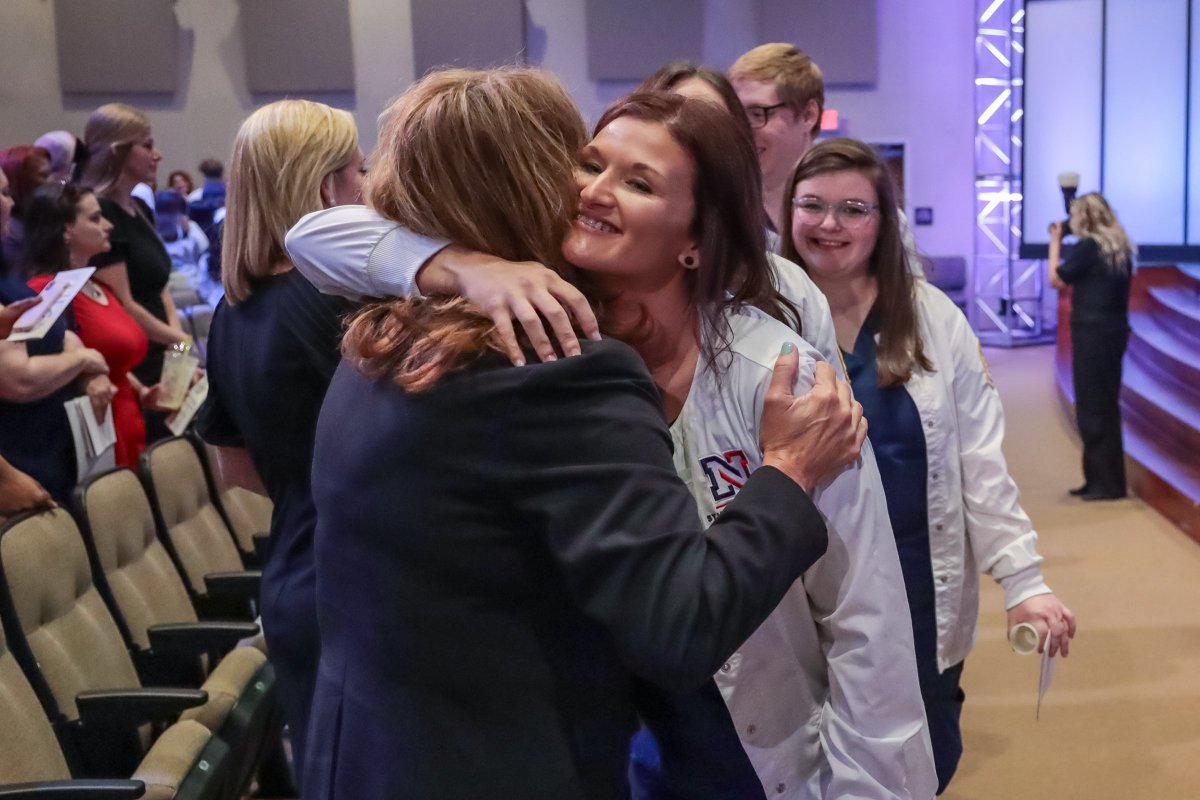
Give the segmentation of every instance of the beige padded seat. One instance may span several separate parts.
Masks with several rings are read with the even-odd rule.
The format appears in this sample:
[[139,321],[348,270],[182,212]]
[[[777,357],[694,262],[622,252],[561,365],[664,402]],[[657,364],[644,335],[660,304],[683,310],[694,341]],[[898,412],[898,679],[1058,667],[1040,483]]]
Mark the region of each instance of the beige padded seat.
[[226,759],[214,759],[211,746],[220,741],[214,741],[214,733],[196,721],[184,720],[173,725],[162,734],[131,777],[145,784],[146,790],[142,800],[173,800],[184,790],[186,782],[203,779],[211,785],[205,796],[215,800],[225,795],[223,770]]
[[264,536],[269,534],[273,505],[269,498],[241,487],[230,487],[220,491],[219,499],[231,525],[238,547],[245,553],[254,553],[256,549],[254,540],[256,536]]
[[[17,784],[70,780],[72,775],[46,711],[0,630],[0,778],[0,787]],[[150,749],[134,777],[147,783],[144,797],[173,800],[182,788],[189,798],[218,798],[227,789],[229,767],[226,746],[214,737],[210,730],[196,721],[188,720],[169,727]]]
[[[70,724],[80,719],[75,697],[85,691],[141,688],[140,680],[117,625],[94,584],[83,541],[74,520],[62,508],[18,519],[6,526],[0,540],[0,572],[17,619],[5,623],[16,623],[60,712]],[[192,716],[207,722],[208,729],[218,734],[233,704],[228,700],[229,688],[241,681],[244,693],[257,691],[244,676],[265,666],[266,657],[255,648],[240,648],[238,657],[222,659],[201,688],[209,694],[206,704],[190,710]]]
[[141,468],[161,517],[166,534],[182,566],[192,592],[202,595],[206,593],[204,576],[213,573],[242,571],[244,567],[232,534],[212,500],[201,461],[191,442],[182,438],[173,438],[157,442],[142,455]]
[[197,621],[196,612],[178,571],[157,535],[152,509],[138,477],[130,470],[121,469],[104,474],[78,489],[79,513],[89,528],[98,563],[134,644],[141,649],[149,648],[148,629],[154,624]]
[[3,722],[0,726],[0,783],[7,784],[51,780],[63,780],[71,777],[67,764],[48,718],[34,691],[0,631],[0,718]]
[[[162,657],[151,653],[151,626],[197,622],[197,617],[181,578],[155,533],[155,524],[147,496],[139,479],[128,469],[116,469],[87,480],[77,488],[74,498],[100,573],[96,581],[109,587],[117,617],[124,621],[133,645],[146,668]],[[234,748],[235,771],[243,782],[248,781],[275,731],[274,678],[262,649],[238,647],[225,655],[203,683],[209,697],[206,705],[185,711],[180,719],[196,719],[224,737]],[[223,727],[230,718],[238,720],[239,731]],[[239,702],[243,708],[235,717],[230,717]]]

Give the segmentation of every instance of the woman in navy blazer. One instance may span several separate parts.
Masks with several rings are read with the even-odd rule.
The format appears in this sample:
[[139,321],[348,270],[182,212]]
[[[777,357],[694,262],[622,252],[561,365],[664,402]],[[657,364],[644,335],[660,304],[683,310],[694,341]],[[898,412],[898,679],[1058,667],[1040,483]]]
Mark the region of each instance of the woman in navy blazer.
[[[791,398],[796,356],[783,356],[763,414],[764,463],[705,536],[689,492],[675,475],[658,393],[637,353],[613,339],[584,343],[582,355],[516,369],[508,361],[492,322],[460,299],[432,298],[374,302],[352,319],[318,425],[313,474],[321,657],[304,783],[309,800],[391,798],[616,798],[628,796],[626,769],[639,678],[681,692],[699,687],[773,609],[787,589],[825,550],[825,527],[806,492],[818,478],[855,458],[862,433],[846,393],[833,388],[831,368],[813,396]],[[416,84],[386,112],[366,195],[376,209],[417,232],[506,258],[559,265],[566,214],[575,205],[574,154],[586,138],[578,112],[558,82],[538,69],[436,72]]]

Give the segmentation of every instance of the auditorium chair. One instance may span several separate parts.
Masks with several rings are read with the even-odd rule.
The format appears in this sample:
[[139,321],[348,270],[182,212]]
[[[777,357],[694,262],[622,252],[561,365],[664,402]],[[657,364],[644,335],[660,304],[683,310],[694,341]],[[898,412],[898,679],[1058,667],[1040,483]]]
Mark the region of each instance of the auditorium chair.
[[107,602],[131,652],[143,684],[197,686],[205,680],[205,664],[224,664],[227,659],[236,660],[236,665],[220,672],[223,703],[222,714],[203,717],[201,722],[214,724],[221,738],[233,748],[235,780],[241,789],[248,784],[259,762],[281,733],[281,724],[275,703],[274,672],[264,657],[235,651],[239,642],[259,634],[256,623],[199,621],[181,577],[156,534],[156,526],[145,490],[132,470],[117,468],[87,479],[77,487],[73,499],[97,588]]
[[259,594],[261,571],[247,570],[232,534],[213,498],[199,455],[191,442],[186,438],[174,437],[152,444],[141,456],[139,467],[164,543],[180,567],[193,600],[202,616],[253,619],[253,608]]
[[219,800],[228,767],[228,747],[197,721],[181,721],[166,729],[132,773],[132,779],[94,779],[72,780],[69,765],[48,714],[58,715],[52,704],[47,708],[39,698],[0,631],[0,750],[0,797],[4,800],[121,800],[139,798],[154,800]]
[[216,461],[215,447],[199,441],[192,441],[200,456],[215,503],[227,522],[244,561],[248,566],[260,568],[266,561],[273,504],[267,497],[239,486],[224,486]]
[[[180,719],[197,722],[220,738],[225,726],[237,724],[235,686],[245,684],[244,674],[256,671],[266,658],[253,648],[240,648],[218,663],[200,689],[143,688],[120,631],[94,584],[84,544],[76,524],[64,509],[19,515],[0,528],[0,614],[9,646],[46,707],[53,707],[69,758],[76,758],[81,772],[91,778],[130,774],[147,754],[154,732],[166,729]],[[220,797],[234,798],[234,775],[225,771]]]
[[934,257],[922,255],[920,259],[928,281],[940,289],[965,313],[967,305],[967,270],[966,259],[960,256],[946,256]]

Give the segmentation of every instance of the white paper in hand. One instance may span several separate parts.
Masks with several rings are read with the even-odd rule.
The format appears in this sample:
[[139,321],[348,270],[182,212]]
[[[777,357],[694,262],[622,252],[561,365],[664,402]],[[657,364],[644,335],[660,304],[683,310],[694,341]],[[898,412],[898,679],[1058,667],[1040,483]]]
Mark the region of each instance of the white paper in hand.
[[71,303],[73,299],[96,271],[94,266],[60,271],[45,287],[39,295],[39,302],[33,307],[27,310],[17,321],[7,341],[20,341],[42,339]]
[[[1037,708],[1035,714],[1035,719],[1040,719],[1040,709],[1043,699],[1051,684],[1055,670],[1055,660],[1050,654],[1050,648],[1048,640],[1042,654],[1040,668],[1038,691]],[[1049,633],[1046,638],[1049,639]]]

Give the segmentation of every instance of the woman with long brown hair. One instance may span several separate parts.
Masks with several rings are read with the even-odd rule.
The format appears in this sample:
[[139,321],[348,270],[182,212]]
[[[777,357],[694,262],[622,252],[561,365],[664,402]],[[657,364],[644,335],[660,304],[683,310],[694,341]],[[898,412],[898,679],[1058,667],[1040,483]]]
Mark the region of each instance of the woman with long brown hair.
[[1003,412],[976,338],[962,313],[946,296],[907,269],[893,186],[885,164],[869,145],[850,139],[831,139],[812,147],[795,167],[781,213],[784,256],[803,266],[829,299],[837,336],[857,398],[863,403],[887,499],[887,509],[899,553],[913,628],[919,677],[937,765],[939,792],[950,782],[963,748],[959,722],[964,696],[959,686],[963,663],[973,643],[978,613],[978,572],[986,572],[1003,587],[1009,627],[1028,621],[1039,629],[1042,647],[1066,655],[1076,619],[1043,582],[1034,529],[1022,508],[1002,454]]
[[[793,480],[797,442],[781,448],[784,431],[806,417],[799,399],[783,418],[780,400],[795,355],[784,356],[766,401],[763,435],[764,463],[705,538],[688,491],[676,479],[655,386],[635,352],[612,340],[584,343],[580,356],[513,369],[492,320],[457,297],[370,303],[351,323],[343,343],[344,357],[321,410],[313,472],[322,653],[305,789],[309,797],[613,797],[625,795],[628,740],[634,729],[634,674],[680,690],[700,685],[765,616],[821,548],[813,548],[815,508]],[[383,115],[379,151],[367,188],[367,201],[413,231],[515,261],[542,260],[571,276],[561,248],[578,196],[571,176],[584,133],[578,112],[557,80],[536,69],[452,71],[431,74],[414,85]],[[834,459],[814,453],[806,468],[823,474]]]

